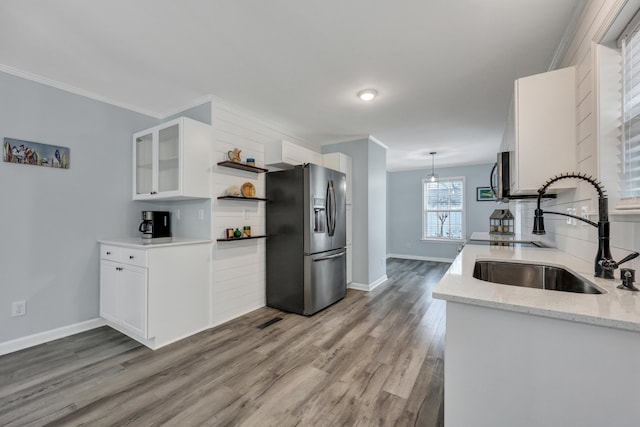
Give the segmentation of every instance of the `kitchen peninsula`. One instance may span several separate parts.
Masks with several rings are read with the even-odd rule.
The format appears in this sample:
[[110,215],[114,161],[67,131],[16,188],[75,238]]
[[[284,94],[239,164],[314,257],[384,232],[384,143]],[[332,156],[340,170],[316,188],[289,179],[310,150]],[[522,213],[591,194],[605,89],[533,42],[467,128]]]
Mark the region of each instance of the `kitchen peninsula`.
[[[637,425],[640,415],[640,369],[635,365],[640,359],[640,293],[617,289],[618,281],[593,278],[593,264],[574,257],[556,249],[467,245],[453,263],[432,295],[447,302],[445,361],[445,421],[448,426],[568,426]],[[603,294],[583,294],[490,283],[472,277],[476,260],[495,260],[561,266],[590,281],[602,290]]]

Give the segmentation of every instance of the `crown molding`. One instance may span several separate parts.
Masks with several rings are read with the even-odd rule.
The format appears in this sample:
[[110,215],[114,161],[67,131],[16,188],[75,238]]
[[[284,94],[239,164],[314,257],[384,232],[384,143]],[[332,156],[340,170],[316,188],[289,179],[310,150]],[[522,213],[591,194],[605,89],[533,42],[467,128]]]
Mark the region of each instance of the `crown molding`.
[[0,63],[0,71],[5,73],[41,84],[61,90],[70,93],[104,103],[158,119],[162,119],[162,115],[158,112],[140,108],[131,104],[116,101],[93,92],[55,80],[21,70]]

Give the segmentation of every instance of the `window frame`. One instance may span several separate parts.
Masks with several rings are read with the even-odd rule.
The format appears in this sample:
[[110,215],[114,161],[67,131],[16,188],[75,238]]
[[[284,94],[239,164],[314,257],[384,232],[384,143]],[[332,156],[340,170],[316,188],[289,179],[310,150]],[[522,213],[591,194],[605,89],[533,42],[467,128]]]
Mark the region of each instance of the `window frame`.
[[[447,177],[438,179],[436,182],[452,182],[456,181],[461,182],[462,193],[461,208],[459,211],[461,214],[461,238],[427,236],[427,216],[428,212],[441,211],[441,210],[427,208],[428,204],[426,199],[427,195],[426,186],[432,183],[429,178],[423,178],[421,187],[422,193],[422,201],[421,212],[422,220],[421,241],[437,242],[447,242],[458,243],[466,241],[466,216],[467,204],[466,200],[467,196],[466,181],[464,176],[457,176],[455,177]],[[449,212],[459,212],[457,210],[449,210]]]

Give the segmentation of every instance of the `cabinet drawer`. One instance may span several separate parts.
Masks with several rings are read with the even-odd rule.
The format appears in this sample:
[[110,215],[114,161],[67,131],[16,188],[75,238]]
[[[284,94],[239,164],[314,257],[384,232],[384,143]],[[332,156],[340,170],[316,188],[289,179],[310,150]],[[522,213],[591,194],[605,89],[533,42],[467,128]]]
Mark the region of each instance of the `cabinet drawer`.
[[124,248],[114,246],[106,245],[101,245],[101,250],[100,248],[101,253],[100,257],[101,259],[110,260],[118,263],[121,259],[121,252]]
[[132,265],[147,268],[147,253],[145,250],[141,250],[126,248],[120,248],[120,253],[121,255],[120,262]]

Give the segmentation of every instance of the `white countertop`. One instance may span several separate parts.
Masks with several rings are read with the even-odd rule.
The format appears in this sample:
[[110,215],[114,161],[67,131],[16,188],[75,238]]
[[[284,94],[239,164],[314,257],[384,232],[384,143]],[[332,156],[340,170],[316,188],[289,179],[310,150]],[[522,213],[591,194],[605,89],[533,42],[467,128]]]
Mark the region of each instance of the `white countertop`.
[[520,233],[512,235],[491,234],[488,232],[473,232],[468,240],[471,242],[475,241],[488,242],[495,242],[518,243],[534,243],[539,244],[545,247],[549,247],[553,246],[539,235],[529,234],[520,234]]
[[119,238],[98,240],[99,243],[117,246],[141,249],[187,245],[212,243],[212,241],[204,239],[185,238],[171,237],[173,238],[151,239],[152,240],[147,239],[128,237],[123,237]]
[[[466,245],[463,250],[456,258],[434,291],[432,297],[450,301],[531,314],[548,317],[640,332],[640,293],[617,289],[620,280],[610,280],[595,278],[593,274],[593,264],[577,258],[559,250],[550,248],[523,248],[517,247]],[[544,263],[563,267],[584,277],[606,292],[602,294],[583,294],[530,288],[492,283],[473,278],[474,261],[490,259],[538,264]]]

